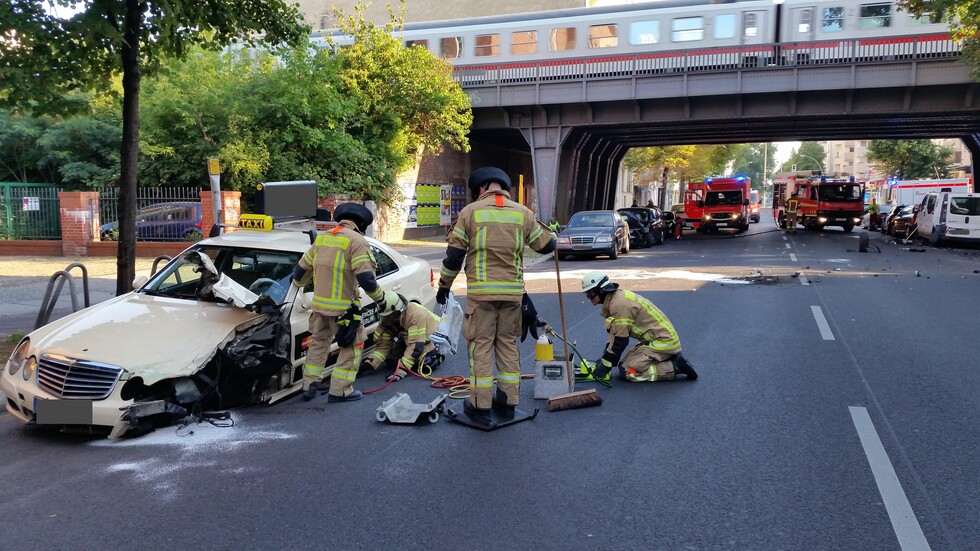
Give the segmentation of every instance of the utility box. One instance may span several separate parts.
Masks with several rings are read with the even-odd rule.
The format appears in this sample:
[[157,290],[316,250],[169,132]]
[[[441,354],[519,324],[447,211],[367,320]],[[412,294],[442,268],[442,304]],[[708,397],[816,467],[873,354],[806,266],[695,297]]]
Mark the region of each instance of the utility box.
[[563,355],[556,354],[553,360],[535,360],[534,384],[534,399],[547,399],[574,391],[574,352],[569,362],[573,366],[570,380]]

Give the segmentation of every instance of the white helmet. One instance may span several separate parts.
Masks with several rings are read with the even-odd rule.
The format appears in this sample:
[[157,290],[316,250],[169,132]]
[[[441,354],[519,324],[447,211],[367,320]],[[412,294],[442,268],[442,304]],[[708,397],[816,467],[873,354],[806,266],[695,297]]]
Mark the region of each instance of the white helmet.
[[606,286],[610,284],[610,281],[607,275],[599,271],[591,271],[583,276],[582,283],[582,291],[586,293],[594,289],[602,290]]
[[405,307],[405,303],[402,297],[398,294],[392,291],[384,291],[384,299],[385,305],[380,314],[381,317],[385,317],[403,311]]

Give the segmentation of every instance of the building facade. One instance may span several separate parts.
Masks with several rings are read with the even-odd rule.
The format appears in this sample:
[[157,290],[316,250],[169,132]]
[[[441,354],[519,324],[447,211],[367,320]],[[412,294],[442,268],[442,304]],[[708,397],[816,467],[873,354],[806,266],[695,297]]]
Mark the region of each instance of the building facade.
[[[838,177],[846,177],[853,176],[858,180],[870,180],[886,178],[890,175],[877,174],[874,169],[867,161],[867,151],[870,140],[842,140],[840,141],[825,141],[817,142],[824,150],[826,154],[823,170],[826,174]],[[972,156],[961,139],[934,139],[934,143],[952,148],[953,152],[950,167],[950,178],[971,177]],[[805,171],[812,168],[804,164],[800,168]]]

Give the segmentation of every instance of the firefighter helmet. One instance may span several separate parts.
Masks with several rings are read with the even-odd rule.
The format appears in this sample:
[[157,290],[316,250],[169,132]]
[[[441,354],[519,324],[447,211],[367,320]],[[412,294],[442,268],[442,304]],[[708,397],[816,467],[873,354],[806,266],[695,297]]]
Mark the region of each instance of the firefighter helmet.
[[338,222],[345,220],[351,220],[357,226],[361,233],[365,232],[368,226],[370,226],[374,218],[370,210],[362,205],[355,203],[344,203],[336,207],[333,216],[334,220]]
[[404,297],[392,291],[384,291],[384,307],[380,313],[380,317],[386,317],[393,314],[402,312],[405,308],[406,305]]
[[586,293],[593,290],[608,292],[614,289],[614,285],[610,281],[607,275],[599,271],[591,271],[583,276],[582,283],[582,291]]
[[476,169],[472,172],[468,180],[468,186],[473,196],[479,195],[479,188],[493,182],[497,182],[503,190],[508,191],[511,189],[511,181],[508,175],[502,170],[496,167],[484,167]]

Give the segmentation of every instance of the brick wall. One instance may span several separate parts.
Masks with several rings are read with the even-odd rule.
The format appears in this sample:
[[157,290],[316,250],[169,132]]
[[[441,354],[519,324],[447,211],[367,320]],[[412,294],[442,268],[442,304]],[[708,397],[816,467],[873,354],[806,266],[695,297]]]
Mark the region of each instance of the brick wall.
[[[222,224],[237,225],[241,214],[241,191],[221,191],[222,209]],[[202,228],[205,238],[209,235],[215,222],[214,217],[212,191],[201,191],[200,195],[202,210]]]
[[71,257],[84,256],[88,255],[88,244],[98,233],[98,221],[97,208],[93,209],[91,206],[93,202],[98,203],[99,192],[58,192],[60,219],[62,231],[62,255]]

